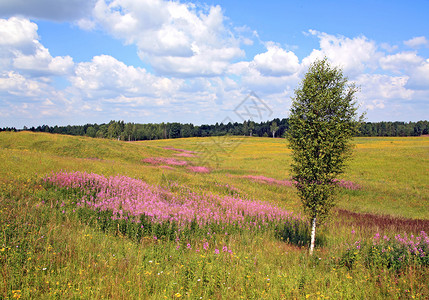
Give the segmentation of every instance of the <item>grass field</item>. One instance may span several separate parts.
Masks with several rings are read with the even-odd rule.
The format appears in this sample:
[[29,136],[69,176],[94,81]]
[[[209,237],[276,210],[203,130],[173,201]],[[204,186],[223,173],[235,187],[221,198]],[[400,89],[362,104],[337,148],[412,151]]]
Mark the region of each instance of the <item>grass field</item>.
[[[346,184],[339,188],[336,207],[329,223],[319,228],[320,244],[313,257],[309,257],[305,245],[305,220],[300,216],[301,206],[290,180],[290,152],[284,139],[237,137],[200,138],[130,142],[25,132],[0,132],[0,299],[179,299],[429,299],[429,239],[424,233],[429,231],[429,137],[389,138],[356,138],[353,159],[340,179]],[[104,201],[98,209],[86,203],[92,197]],[[133,198],[146,199],[142,208],[134,202]],[[140,218],[140,210],[151,212],[146,219]]]

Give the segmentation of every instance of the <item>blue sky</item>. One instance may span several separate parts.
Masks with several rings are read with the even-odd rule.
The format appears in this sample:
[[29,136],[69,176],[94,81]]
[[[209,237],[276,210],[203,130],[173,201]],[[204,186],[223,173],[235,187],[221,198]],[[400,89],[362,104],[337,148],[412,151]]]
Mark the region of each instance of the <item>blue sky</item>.
[[357,99],[368,121],[415,121],[429,119],[429,38],[428,1],[237,1],[213,0],[207,1],[115,0],[0,0],[0,127],[12,127],[98,123],[106,123],[112,120],[142,123],[175,122],[201,124],[221,122],[225,120],[241,121],[234,112],[252,91],[270,108],[272,114],[255,121],[287,117],[294,92],[311,62],[318,58],[327,57],[331,64],[342,68],[346,76],[361,87]]

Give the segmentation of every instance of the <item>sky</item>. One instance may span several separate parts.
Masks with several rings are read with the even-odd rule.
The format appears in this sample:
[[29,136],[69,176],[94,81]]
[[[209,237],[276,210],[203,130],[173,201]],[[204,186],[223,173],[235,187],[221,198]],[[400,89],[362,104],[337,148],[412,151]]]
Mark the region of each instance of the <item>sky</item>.
[[210,0],[202,1],[126,0],[0,0],[0,127],[14,127],[19,128],[43,125],[81,125],[89,123],[107,123],[111,120],[139,123],[181,122],[198,125],[251,119],[257,122],[288,117],[292,97],[312,62],[325,57],[333,66],[341,68],[345,76],[359,87],[356,99],[368,122],[429,120],[429,1],[342,0],[242,1]]

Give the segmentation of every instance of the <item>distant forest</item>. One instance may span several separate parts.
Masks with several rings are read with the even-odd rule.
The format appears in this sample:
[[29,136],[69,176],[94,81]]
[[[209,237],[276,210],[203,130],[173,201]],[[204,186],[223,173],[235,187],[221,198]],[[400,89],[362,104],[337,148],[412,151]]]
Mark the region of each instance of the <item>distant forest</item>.
[[[126,141],[146,140],[216,136],[222,136],[226,135],[239,136],[278,137],[284,137],[289,127],[288,119],[277,119],[270,121],[257,123],[252,121],[245,121],[241,123],[217,123],[214,125],[203,125],[197,126],[192,124],[170,123],[147,124],[127,123],[123,121],[111,121],[107,124],[96,124],[57,126],[52,127],[47,125],[21,129],[36,132],[42,132],[99,138],[103,138],[116,139]],[[358,136],[376,137],[377,136],[419,136],[429,134],[429,121],[419,121],[417,122],[367,122],[362,124]],[[0,131],[22,131],[15,128],[0,128]]]

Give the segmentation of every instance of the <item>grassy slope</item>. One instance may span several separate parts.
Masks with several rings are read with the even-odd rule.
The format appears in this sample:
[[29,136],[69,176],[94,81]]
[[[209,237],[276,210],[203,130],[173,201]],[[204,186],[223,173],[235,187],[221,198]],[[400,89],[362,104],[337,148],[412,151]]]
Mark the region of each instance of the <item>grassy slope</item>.
[[[333,226],[326,228],[329,246],[316,253],[323,260],[314,262],[306,257],[305,252],[275,239],[269,234],[246,234],[241,236],[219,237],[215,246],[220,248],[225,244],[236,252],[232,258],[182,249],[177,252],[175,243],[144,239],[139,245],[125,238],[104,234],[95,228],[63,216],[48,205],[40,205],[41,193],[35,184],[44,174],[61,170],[79,170],[109,175],[122,174],[142,179],[152,184],[164,184],[168,181],[183,183],[193,188],[208,190],[219,194],[227,193],[217,185],[231,184],[248,197],[269,201],[299,212],[300,207],[293,188],[256,183],[238,176],[251,174],[283,179],[289,178],[290,153],[284,139],[254,138],[198,138],[127,143],[107,140],[44,134],[1,132],[0,137],[0,263],[1,269],[0,298],[14,297],[31,298],[86,298],[140,299],[148,297],[159,299],[184,297],[208,299],[223,298],[235,299],[239,297],[261,299],[300,298],[362,299],[428,297],[427,269],[409,269],[402,275],[389,272],[380,272],[359,266],[350,270],[332,264],[342,245],[375,233],[362,230],[352,235],[348,225]],[[363,185],[362,191],[346,191],[339,195],[339,207],[357,211],[408,217],[429,219],[428,201],[429,189],[429,138],[356,138],[356,154],[343,178]],[[182,167],[167,171],[141,162],[145,157],[174,157],[177,152],[161,148],[166,146],[199,151],[204,150],[218,161],[204,159],[204,155],[192,158],[176,158],[190,160],[195,165],[209,165],[212,169],[211,174],[195,174]],[[202,248],[203,239],[188,240],[193,249]],[[363,288],[355,290],[356,284]]]
[[[82,170],[110,175],[123,174],[142,179],[153,184],[158,184],[165,178],[204,188],[211,189],[213,183],[232,184],[247,193],[250,197],[273,202],[299,212],[300,205],[293,189],[285,187],[268,186],[258,183],[249,184],[249,180],[240,178],[239,175],[261,175],[278,179],[289,179],[290,152],[284,139],[236,137],[228,138],[201,138],[149,141],[131,143],[87,138],[24,132],[16,133],[3,132],[0,136],[0,156],[4,165],[0,170],[0,178],[14,178],[18,176],[32,176],[36,173],[43,174],[60,170]],[[347,191],[339,195],[338,207],[354,211],[424,219],[429,219],[429,171],[429,137],[424,137],[412,138],[359,138],[355,140],[356,146],[354,157],[342,178],[356,182],[364,187],[361,191]],[[172,171],[153,167],[141,162],[146,157],[173,156],[178,152],[162,149],[166,146],[206,152],[195,158],[176,158],[189,160],[195,165],[211,166],[212,173],[207,175],[192,174],[181,167]]]
[[[358,183],[364,188],[360,191],[348,191],[339,196],[338,207],[355,211],[406,217],[429,219],[429,159],[429,137],[410,137],[408,138],[358,138],[354,141],[356,145],[354,156],[342,178]],[[213,165],[215,174],[262,175],[279,179],[288,179],[291,160],[286,140],[282,139],[260,138],[230,138],[225,141],[223,138],[208,138],[204,139],[195,138],[189,139],[166,140],[139,142],[144,145],[171,146],[193,150],[201,150],[201,144],[206,145],[208,149],[217,149],[212,152],[219,158],[219,164],[214,160],[208,160]],[[281,189],[267,195],[266,188],[258,189],[247,185],[246,189],[250,190],[255,197],[275,201],[279,199],[285,200],[287,208],[299,209],[299,201],[289,189]]]

